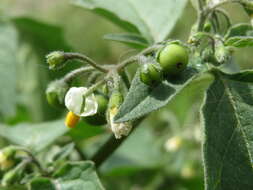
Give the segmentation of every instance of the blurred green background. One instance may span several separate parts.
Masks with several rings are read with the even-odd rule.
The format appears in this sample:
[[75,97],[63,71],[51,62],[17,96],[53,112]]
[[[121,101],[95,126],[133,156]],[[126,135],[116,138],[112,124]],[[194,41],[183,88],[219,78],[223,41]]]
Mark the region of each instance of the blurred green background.
[[[18,49],[18,66],[13,74],[17,79],[16,111],[6,115],[1,115],[1,122],[11,126],[25,122],[34,123],[55,120],[63,117],[66,112],[49,106],[45,97],[45,90],[49,81],[64,75],[73,68],[77,68],[80,64],[75,62],[63,70],[56,73],[49,71],[43,56],[58,47],[80,52],[85,54],[102,64],[109,64],[116,63],[138,51],[123,44],[102,40],[103,35],[109,33],[118,33],[124,31],[107,20],[89,11],[70,5],[68,0],[45,0],[41,1],[29,0],[0,0],[0,16],[5,19],[15,18],[17,27],[23,32],[19,37],[20,43]],[[201,160],[201,125],[199,111],[203,97],[203,90],[198,90],[201,88],[205,89],[206,85],[193,87],[186,93],[161,110],[150,115],[132,135],[99,170],[99,174],[106,189],[111,190],[196,190],[203,189],[203,172]],[[82,122],[77,129],[67,133],[64,137],[58,138],[55,144],[48,147],[47,151],[71,141],[76,142],[77,146],[88,156],[94,153],[108,135],[106,129],[88,125]],[[184,12],[169,38],[186,41],[196,18],[196,12],[189,2]],[[30,42],[31,32],[35,30],[40,30],[40,24],[29,30],[25,30],[25,24],[32,23],[36,26],[36,20],[50,26],[59,26],[63,32],[64,44],[53,44],[54,39],[60,39],[57,29],[51,31],[54,35],[51,40],[51,44],[44,43],[46,33],[33,37],[33,43],[21,42],[25,40]],[[253,53],[251,48],[245,48],[236,52],[235,59],[242,69],[252,68]],[[248,22],[249,18],[239,6],[234,5],[226,8],[231,14],[233,23]],[[2,148],[10,143],[6,140],[1,138]],[[18,17],[34,19],[29,21],[18,20]]]

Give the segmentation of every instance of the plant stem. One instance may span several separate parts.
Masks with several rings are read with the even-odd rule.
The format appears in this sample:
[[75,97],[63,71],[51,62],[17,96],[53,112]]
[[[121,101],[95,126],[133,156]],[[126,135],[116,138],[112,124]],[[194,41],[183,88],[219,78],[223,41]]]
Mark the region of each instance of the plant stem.
[[68,84],[72,82],[73,79],[79,75],[83,74],[84,73],[89,72],[93,70],[94,70],[94,68],[90,66],[86,66],[88,67],[82,67],[74,70],[67,74],[63,79],[64,82],[68,83]]
[[117,70],[120,71],[125,67],[130,64],[135,62],[138,61],[140,56],[143,55],[147,55],[153,52],[154,51],[155,51],[162,47],[162,45],[156,45],[158,44],[154,45],[150,47],[145,49],[138,54],[127,59],[122,62],[117,66]]
[[76,145],[75,148],[75,149],[78,153],[82,161],[83,160],[87,160],[87,159],[86,155],[85,155],[80,147],[81,146]]
[[79,53],[65,52],[64,55],[67,62],[67,60],[76,59],[82,61],[89,64],[96,69],[102,72],[103,72],[107,73],[108,71],[108,70],[104,68],[105,67],[99,65],[93,60],[85,55]]
[[[92,156],[91,160],[94,161],[95,164],[97,168],[99,168],[103,162],[107,160],[115,151],[127,138],[128,137],[123,137],[120,139],[116,139],[113,134],[109,138],[101,148]],[[133,125],[134,126],[130,134],[129,134],[130,136],[133,131],[135,129],[136,129],[143,120],[145,118],[141,118],[134,122]]]
[[104,84],[107,80],[106,78],[105,78],[101,80],[96,83],[87,90],[83,96],[84,97],[86,97],[95,91],[99,86]]
[[124,80],[124,83],[128,90],[130,88],[131,84],[131,82],[130,81],[126,70],[124,70],[120,73],[120,77],[121,75],[123,82]]
[[197,32],[199,32],[203,30],[205,21],[206,19],[206,12],[204,6],[204,2],[202,0],[198,0],[198,9],[199,7],[198,13],[197,28]]
[[47,175],[47,171],[45,170],[44,169],[38,160],[33,154],[33,153],[29,151],[31,150],[25,149],[27,148],[15,146],[17,150],[24,152],[30,157],[32,162],[36,165],[43,175]]

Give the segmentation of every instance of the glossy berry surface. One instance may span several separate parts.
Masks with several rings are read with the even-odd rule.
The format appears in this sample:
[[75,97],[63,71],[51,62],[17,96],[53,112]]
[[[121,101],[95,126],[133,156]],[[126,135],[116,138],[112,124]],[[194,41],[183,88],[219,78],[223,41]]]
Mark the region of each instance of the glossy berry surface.
[[176,44],[169,44],[160,51],[158,55],[157,60],[160,65],[162,68],[164,73],[166,74],[170,74],[175,75],[180,73],[187,67],[189,56],[186,48],[180,45]]

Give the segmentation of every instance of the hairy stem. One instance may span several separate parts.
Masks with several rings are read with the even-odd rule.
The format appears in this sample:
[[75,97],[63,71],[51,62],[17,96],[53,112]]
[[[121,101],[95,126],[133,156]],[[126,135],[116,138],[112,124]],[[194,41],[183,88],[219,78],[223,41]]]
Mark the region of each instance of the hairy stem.
[[38,160],[33,154],[31,151],[23,147],[19,147],[15,146],[16,149],[25,153],[29,156],[31,160],[37,167],[43,175],[47,175],[47,172],[42,166]]
[[128,65],[133,63],[139,60],[139,57],[142,55],[147,55],[157,50],[163,46],[161,45],[156,45],[158,44],[154,45],[150,47],[145,49],[138,54],[129,58],[122,62],[117,66],[117,70],[120,71],[125,67]]
[[102,72],[103,72],[107,73],[108,71],[107,69],[102,66],[98,65],[95,61],[88,57],[82,54],[78,53],[75,53],[68,52],[64,53],[64,55],[67,62],[67,60],[76,59],[86,63],[90,65],[96,69]]
[[199,8],[198,13],[197,28],[197,32],[199,32],[203,30],[205,21],[207,16],[206,13],[203,0],[198,0],[198,10]]
[[[116,150],[129,136],[125,137],[120,138],[122,139],[117,139],[113,136],[115,135],[111,135],[110,137],[100,149],[92,156],[91,160],[94,161],[95,164],[98,169],[102,164],[105,161],[113,154]],[[130,136],[133,131],[135,129],[136,129],[143,120],[145,118],[141,118],[133,123],[133,128],[130,134],[129,134]]]
[[93,67],[89,66],[85,67],[82,67],[74,70],[67,74],[63,79],[63,81],[69,84],[73,81],[72,80],[78,76],[87,72],[93,71],[94,69]]

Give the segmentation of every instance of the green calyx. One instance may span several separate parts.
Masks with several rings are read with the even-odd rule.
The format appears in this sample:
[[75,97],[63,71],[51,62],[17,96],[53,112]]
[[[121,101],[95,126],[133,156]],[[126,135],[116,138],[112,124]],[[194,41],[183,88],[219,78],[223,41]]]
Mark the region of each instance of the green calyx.
[[85,117],[83,119],[85,122],[91,125],[103,125],[107,123],[105,114],[108,106],[109,100],[109,98],[105,95],[101,93],[97,92],[96,91],[95,96],[96,100],[98,104],[98,109],[96,114],[91,116]]
[[160,67],[159,69],[159,66],[153,63],[147,63],[149,64],[145,64],[142,68],[140,74],[140,79],[144,84],[149,85],[149,86],[157,83],[161,81],[162,79],[162,72]]
[[158,53],[157,60],[161,67],[164,73],[167,74],[176,75],[180,73],[186,68],[188,63],[189,57],[187,49],[183,46],[178,44],[174,44],[170,43],[159,51]]
[[124,98],[121,92],[117,90],[114,90],[111,95],[110,98],[109,103],[109,107],[110,109],[115,107],[119,107],[123,102]]
[[56,51],[49,53],[46,57],[47,62],[49,65],[49,69],[55,69],[61,66],[66,60],[64,54],[64,52],[60,51]]
[[59,108],[64,108],[65,106],[64,101],[65,95],[69,88],[69,87],[64,81],[60,80],[56,80],[52,82],[48,85],[48,87],[46,91],[46,97],[49,104],[54,107]]

